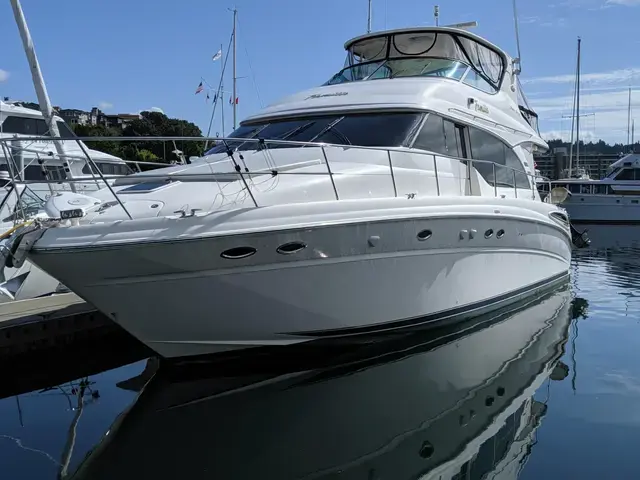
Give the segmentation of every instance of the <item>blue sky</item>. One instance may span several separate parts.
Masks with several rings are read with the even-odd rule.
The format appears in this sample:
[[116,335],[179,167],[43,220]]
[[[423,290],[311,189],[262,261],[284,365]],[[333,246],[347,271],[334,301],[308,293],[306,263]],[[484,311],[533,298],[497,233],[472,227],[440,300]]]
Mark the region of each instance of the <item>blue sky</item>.
[[[173,117],[189,119],[206,131],[211,109],[203,95],[193,95],[201,77],[217,86],[221,63],[210,60],[222,43],[227,46],[232,25],[231,3],[196,0],[114,0],[104,1],[68,0],[56,3],[56,8],[42,8],[46,0],[21,0],[53,104],[69,108],[89,109],[100,104],[108,113],[128,113],[156,107]],[[636,87],[632,100],[640,115],[640,39],[635,32],[640,19],[640,0],[518,0],[525,90],[541,118],[541,130],[551,136],[568,135],[569,121],[560,117],[570,114],[577,36],[582,36],[583,112],[596,114],[583,119],[582,135],[613,141],[626,140],[628,86]],[[343,42],[366,31],[367,0],[326,0],[319,2],[292,0],[238,0],[238,77],[238,116],[240,120],[261,108],[253,78],[265,105],[284,95],[321,84],[342,67],[344,57]],[[475,20],[480,24],[474,31],[515,55],[511,0],[463,0],[440,3],[441,24]],[[9,1],[0,4],[0,32],[2,48],[0,59],[0,95],[19,100],[35,100],[35,93]],[[433,24],[433,3],[415,0],[373,0],[373,30]],[[225,99],[227,134],[232,122],[227,94]],[[224,84],[227,90],[231,85],[230,74]]]

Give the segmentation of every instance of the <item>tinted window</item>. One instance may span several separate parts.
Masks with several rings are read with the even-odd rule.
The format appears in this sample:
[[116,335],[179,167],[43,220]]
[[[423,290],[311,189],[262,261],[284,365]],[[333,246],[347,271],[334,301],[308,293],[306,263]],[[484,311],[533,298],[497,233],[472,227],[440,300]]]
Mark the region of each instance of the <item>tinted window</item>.
[[5,119],[2,125],[2,131],[6,133],[13,133],[34,136],[48,134],[48,129],[44,119],[27,118],[10,116]]
[[[125,164],[102,162],[95,162],[100,171],[104,175],[127,175],[131,173],[131,169]],[[89,164],[85,164],[81,172],[86,175],[92,175],[92,169]]]
[[447,144],[445,138],[445,131],[443,118],[433,114],[429,114],[420,131],[413,146],[416,148],[422,149],[445,155],[448,155]]
[[457,157],[462,157],[464,156],[459,134],[459,128],[452,122],[434,114],[429,114],[412,147],[431,151],[445,155]]
[[[307,142],[322,142],[343,145],[393,147],[403,146],[416,124],[422,117],[422,113],[386,113],[384,114],[362,114],[354,115],[299,118],[294,120],[285,120],[253,125],[243,125],[231,134],[231,138],[261,138],[267,140],[274,139]],[[226,142],[231,147],[238,150],[256,150],[257,144],[250,142]],[[227,150],[224,144],[220,143],[206,154],[223,153]],[[282,145],[268,144],[269,149],[285,147]]]
[[624,169],[614,178],[617,180],[637,180],[640,175],[635,175],[635,170],[633,169]]
[[67,124],[62,121],[57,121],[57,125],[59,130],[59,136],[62,138],[73,138],[76,136],[75,135],[71,129],[67,126]]
[[25,180],[35,180],[39,181],[46,180],[42,170],[41,166],[37,165],[31,165],[26,167],[24,172]]
[[510,147],[505,144],[499,139],[488,133],[473,127],[468,127],[471,146],[471,155],[473,159],[488,161],[496,164],[494,177],[494,169],[493,165],[487,163],[475,162],[474,166],[487,182],[493,185],[495,180],[498,186],[513,186],[514,182],[514,173],[513,169],[521,171],[522,173],[516,172],[515,176],[516,184],[519,188],[530,188],[530,184],[527,176],[524,172],[524,168],[520,160]]
[[497,89],[488,82],[474,70],[470,69],[462,82],[466,84],[474,87],[484,92],[492,94],[497,92]]

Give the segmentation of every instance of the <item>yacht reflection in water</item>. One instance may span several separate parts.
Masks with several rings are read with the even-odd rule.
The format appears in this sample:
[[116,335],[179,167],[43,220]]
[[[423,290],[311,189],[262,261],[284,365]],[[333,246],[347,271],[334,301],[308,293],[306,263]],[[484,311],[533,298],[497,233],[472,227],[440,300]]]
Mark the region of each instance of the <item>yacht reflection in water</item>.
[[262,358],[251,362],[251,373],[238,361],[189,368],[161,364],[155,373],[151,362],[141,377],[125,382],[132,390],[144,384],[142,376],[150,378],[132,407],[117,419],[107,434],[79,466],[73,477],[92,480],[141,478],[300,479],[338,478],[357,479],[445,479],[516,478],[528,458],[547,405],[531,398],[543,382],[565,378],[568,368],[557,360],[563,354],[571,318],[571,295],[566,288],[510,314],[420,334],[404,335],[391,340],[362,344],[324,358],[301,355],[285,361]]

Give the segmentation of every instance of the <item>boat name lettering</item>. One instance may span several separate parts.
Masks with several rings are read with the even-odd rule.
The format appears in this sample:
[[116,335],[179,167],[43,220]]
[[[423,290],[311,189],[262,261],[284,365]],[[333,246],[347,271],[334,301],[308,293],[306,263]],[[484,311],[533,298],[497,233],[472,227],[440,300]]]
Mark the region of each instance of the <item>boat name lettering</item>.
[[309,96],[304,100],[323,98],[328,97],[345,96],[348,95],[348,92],[337,92],[333,93],[313,94]]

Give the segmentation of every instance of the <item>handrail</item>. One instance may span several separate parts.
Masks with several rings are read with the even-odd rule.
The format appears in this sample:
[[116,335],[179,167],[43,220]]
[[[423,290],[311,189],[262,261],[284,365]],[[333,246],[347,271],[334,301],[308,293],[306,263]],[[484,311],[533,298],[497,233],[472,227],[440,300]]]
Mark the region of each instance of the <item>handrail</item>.
[[[327,149],[334,148],[345,150],[353,149],[386,152],[394,197],[398,197],[398,190],[392,157],[392,153],[397,153],[427,156],[431,156],[433,160],[433,173],[435,177],[436,196],[441,196],[441,181],[438,166],[438,160],[456,160],[467,166],[464,180],[469,182],[466,195],[473,195],[472,186],[473,181],[470,168],[474,169],[477,175],[481,175],[475,164],[490,164],[493,172],[493,193],[497,198],[499,194],[498,168],[511,170],[512,184],[507,183],[507,188],[514,188],[514,198],[519,198],[518,189],[530,191],[535,199],[536,183],[536,174],[487,160],[475,159],[444,155],[406,147],[387,147],[335,144],[320,142],[306,142],[286,140],[270,140],[258,138],[210,137],[75,137],[71,139],[59,137],[26,137],[18,139],[22,142],[63,140],[77,142],[85,156],[83,157],[65,154],[65,157],[80,159],[87,162],[97,169],[88,151],[81,142],[118,141],[194,141],[199,142],[216,141],[225,150],[212,155],[225,155],[232,160],[234,171],[206,172],[194,174],[188,173],[156,173],[133,174],[129,176],[118,175],[112,176],[104,175],[98,170],[99,179],[93,176],[93,180],[103,180],[127,214],[131,218],[117,194],[106,180],[129,178],[145,182],[164,180],[175,181],[210,181],[217,182],[222,178],[230,176],[240,177],[247,192],[256,207],[258,203],[245,177],[250,178],[262,175],[329,175],[336,201],[340,199],[339,193],[334,177],[348,174],[333,171],[327,153]],[[263,151],[270,157],[268,145],[282,145],[294,147],[314,147],[320,149],[322,156],[319,160],[326,168],[326,172],[309,172],[281,171],[274,165],[250,171],[244,163],[243,153],[252,154]],[[56,180],[37,180],[20,182],[27,184],[41,183],[46,184],[57,184],[87,182],[87,177]],[[0,138],[0,144],[11,153],[22,148],[15,145],[15,138]],[[528,177],[529,188],[518,187],[518,175]],[[234,144],[256,144],[255,149],[234,150]],[[47,152],[47,158],[56,158],[60,156],[53,152]],[[158,165],[153,162],[126,161],[134,163]],[[216,168],[216,164],[204,161],[203,165],[209,165],[211,169]],[[236,163],[234,155],[240,158],[241,164]],[[271,159],[266,165],[274,163]],[[11,143],[11,149],[5,148]],[[379,175],[366,173],[361,175]],[[172,167],[173,163],[165,166]]]

